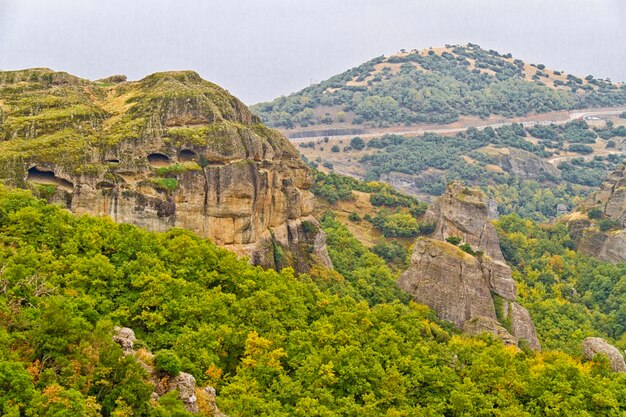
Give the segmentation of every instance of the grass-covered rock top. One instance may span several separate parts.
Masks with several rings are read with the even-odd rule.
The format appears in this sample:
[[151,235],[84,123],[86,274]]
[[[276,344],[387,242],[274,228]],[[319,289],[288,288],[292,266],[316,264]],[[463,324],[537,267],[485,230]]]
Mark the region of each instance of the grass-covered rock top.
[[0,165],[13,161],[30,161],[41,164],[56,164],[72,175],[84,164],[101,164],[104,156],[125,143],[139,144],[157,138],[177,147],[209,146],[217,153],[237,153],[245,144],[233,144],[233,137],[247,135],[250,141],[264,141],[270,149],[296,155],[286,140],[276,133],[262,126],[258,117],[254,115],[236,98],[220,87],[203,79],[194,71],[163,72],[150,75],[141,80],[129,82],[120,76],[94,82],[65,73],[42,68],[0,72]]

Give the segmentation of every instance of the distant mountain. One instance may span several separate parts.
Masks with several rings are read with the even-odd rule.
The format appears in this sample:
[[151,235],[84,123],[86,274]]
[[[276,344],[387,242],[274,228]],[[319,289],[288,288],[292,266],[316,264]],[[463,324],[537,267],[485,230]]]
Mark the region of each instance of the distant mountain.
[[416,51],[404,51],[388,57],[380,56],[320,83],[312,85],[296,93],[252,106],[252,110],[271,126],[286,128],[317,126],[343,127],[407,125],[421,123],[448,123],[456,121],[461,115],[485,118],[491,115],[510,117],[561,110],[606,106],[626,105],[626,85],[595,78],[590,75],[582,78],[559,71],[550,70],[541,64],[528,64],[507,54],[481,48],[474,44]]

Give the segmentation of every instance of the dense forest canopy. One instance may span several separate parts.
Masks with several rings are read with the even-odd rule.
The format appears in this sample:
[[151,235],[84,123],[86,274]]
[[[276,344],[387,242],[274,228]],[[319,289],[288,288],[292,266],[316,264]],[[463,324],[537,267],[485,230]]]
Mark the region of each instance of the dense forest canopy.
[[[187,231],[175,230],[159,234],[86,216],[78,217],[36,199],[27,192],[0,188],[0,387],[0,410],[3,415],[77,416],[112,415],[187,416],[172,396],[158,404],[150,404],[151,387],[145,381],[145,371],[110,339],[113,324],[132,327],[143,344],[152,351],[171,350],[180,360],[180,369],[193,374],[199,383],[217,386],[219,407],[230,416],[353,416],[362,415],[407,416],[418,415],[447,416],[620,415],[626,408],[626,375],[610,373],[606,359],[581,362],[575,347],[557,337],[546,345],[570,351],[574,356],[550,350],[542,353],[515,350],[490,337],[467,339],[437,320],[427,308],[410,302],[394,288],[394,274],[379,257],[363,247],[331,214],[323,219],[336,272],[322,270],[296,277],[290,269],[277,272],[253,266]],[[536,243],[517,239],[515,219],[500,224],[508,239],[505,252],[523,274],[528,245]],[[594,285],[582,280],[576,284],[590,311],[603,311],[606,298]],[[606,333],[617,338],[623,331],[618,317]],[[533,268],[556,267],[554,262],[527,265]],[[559,321],[553,326],[567,336],[567,327]],[[530,307],[542,293],[533,294],[529,283]],[[546,282],[546,291],[558,291],[557,283]],[[573,316],[556,316],[568,326]]]
[[542,64],[530,65],[507,54],[501,54],[493,50],[484,50],[474,43],[420,51],[406,51],[387,57],[381,56],[288,96],[282,96],[270,102],[256,104],[251,108],[268,124],[275,127],[291,128],[318,125],[345,124],[379,126],[425,123],[450,123],[462,116],[473,116],[484,118],[493,115],[511,117],[551,111],[603,106],[626,105],[626,86],[588,76],[583,78],[557,71],[549,70]]

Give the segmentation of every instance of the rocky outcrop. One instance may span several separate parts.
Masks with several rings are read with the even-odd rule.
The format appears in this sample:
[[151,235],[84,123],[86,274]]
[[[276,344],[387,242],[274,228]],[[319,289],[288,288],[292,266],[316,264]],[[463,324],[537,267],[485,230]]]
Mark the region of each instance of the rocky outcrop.
[[415,242],[409,269],[399,278],[398,285],[407,292],[413,295],[415,300],[428,306],[434,310],[441,319],[448,320],[461,328],[465,322],[474,317],[481,316],[495,319],[496,315],[487,278],[483,275],[480,263],[475,257],[448,243],[433,239],[423,238]]
[[467,188],[461,182],[452,182],[446,191],[430,208],[426,215],[427,221],[436,222],[436,227],[431,237],[440,240],[444,240],[452,236],[458,237],[472,247],[477,248],[496,261],[505,262],[499,246],[499,241],[495,229],[489,220],[489,211],[485,197],[480,191]]
[[626,164],[611,174],[610,174],[597,192],[591,194],[574,212],[564,216],[561,220],[566,222],[571,235],[575,240],[579,251],[609,262],[626,262]]
[[488,146],[480,150],[494,159],[496,165],[500,167],[503,171],[515,175],[520,178],[536,180],[540,181],[545,180],[553,180],[560,177],[560,171],[553,165],[547,161],[532,153],[521,149],[513,148],[497,148],[492,146]]
[[609,361],[612,370],[615,372],[626,373],[626,364],[622,355],[618,349],[607,343],[604,339],[596,337],[590,337],[583,340],[582,346],[585,357],[590,360],[599,354],[605,356]]
[[482,316],[474,317],[464,322],[462,328],[463,333],[472,336],[478,336],[484,333],[489,333],[500,339],[506,345],[510,345],[517,346],[519,342],[517,338],[511,335],[496,319]]
[[[219,87],[202,79],[193,71],[154,74],[138,82],[125,82],[122,78],[108,79],[109,87],[83,80],[65,77],[62,84],[41,81],[30,86],[40,96],[70,94],[82,103],[83,121],[79,123],[76,115],[53,122],[43,117],[31,117],[32,128],[24,131],[16,129],[25,123],[20,115],[24,112],[46,114],[46,110],[17,108],[21,102],[8,101],[6,123],[0,126],[0,133],[11,140],[0,145],[0,177],[11,185],[31,188],[40,195],[66,207],[76,213],[110,217],[117,222],[131,223],[155,231],[164,231],[173,227],[189,229],[266,267],[280,268],[291,265],[304,272],[315,262],[332,267],[324,244],[325,237],[312,213],[315,202],[311,192],[312,174],[288,140],[276,131],[266,128],[241,102]],[[49,80],[45,70],[38,70],[23,79],[20,72],[4,77],[0,74],[0,84],[6,80],[28,82],[31,78]],[[26,151],[17,141],[26,137],[40,145]],[[56,143],[59,132],[68,137]],[[285,253],[281,258],[274,255],[279,252]]]
[[175,376],[159,375],[154,369],[152,365],[152,361],[155,357],[149,352],[144,350],[139,355],[134,349],[135,335],[132,329],[115,326],[114,331],[113,340],[120,345],[126,355],[133,355],[144,369],[148,372],[151,383],[155,386],[152,395],[152,401],[157,402],[159,398],[168,393],[174,391],[178,391],[178,398],[182,401],[185,406],[186,410],[192,413],[200,413],[200,402],[205,411],[210,413],[214,417],[228,417],[220,412],[215,402],[215,389],[209,386],[202,388],[197,388],[195,378],[190,374],[182,372]]
[[413,296],[414,300],[432,308],[440,318],[450,321],[470,335],[486,331],[501,339],[508,344],[516,344],[523,340],[533,349],[539,350],[540,346],[531,317],[527,310],[516,302],[516,286],[509,267],[505,264],[495,229],[489,219],[489,210],[484,197],[480,192],[468,189],[459,183],[451,183],[444,195],[425,213],[426,221],[436,221],[435,231],[428,237],[419,238],[415,243],[409,267],[398,280],[398,286]]

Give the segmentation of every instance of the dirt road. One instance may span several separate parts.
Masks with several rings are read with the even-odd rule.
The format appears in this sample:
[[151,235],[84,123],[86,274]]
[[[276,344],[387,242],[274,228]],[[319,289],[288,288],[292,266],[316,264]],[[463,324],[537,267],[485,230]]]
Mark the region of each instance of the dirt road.
[[[450,134],[464,131],[471,127],[482,129],[489,127],[496,128],[513,123],[513,121],[480,125],[470,125],[461,127],[449,128],[444,127],[438,128],[421,128],[418,126],[408,127],[404,130],[391,130],[387,132],[383,130],[372,133],[366,133],[357,135],[364,138],[380,137],[386,133],[391,133],[398,135],[406,136],[410,135],[417,136],[421,135],[427,132],[431,132],[439,134]],[[603,116],[616,115],[626,111],[626,107],[614,107],[611,108],[582,109],[566,113],[563,117],[554,117],[554,120],[542,120],[544,121],[528,120],[528,121],[516,119],[525,126],[557,124],[564,124],[572,120],[589,116]],[[304,138],[291,138],[290,141],[296,143],[314,141],[324,138],[321,136],[313,136]],[[333,135],[332,139],[350,139],[356,135]]]

